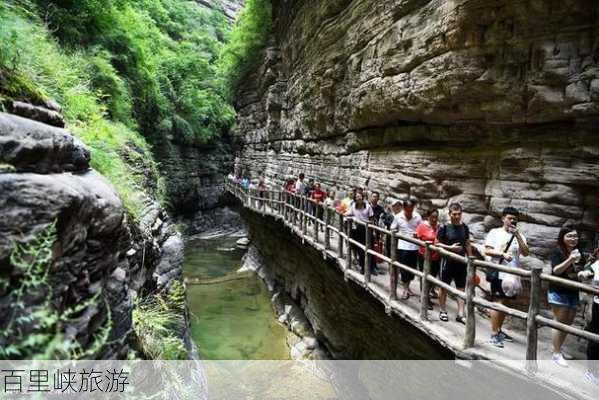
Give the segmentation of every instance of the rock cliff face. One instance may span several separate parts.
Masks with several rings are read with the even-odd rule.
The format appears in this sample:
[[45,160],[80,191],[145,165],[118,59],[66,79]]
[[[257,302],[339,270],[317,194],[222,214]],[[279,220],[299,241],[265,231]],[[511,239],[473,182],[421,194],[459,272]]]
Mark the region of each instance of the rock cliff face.
[[231,148],[227,138],[219,142],[203,146],[186,146],[166,141],[154,145],[154,152],[161,165],[161,171],[165,179],[165,183],[173,214],[188,216],[201,211],[211,210],[219,205],[219,199],[223,191],[224,177],[232,170],[234,161]]
[[234,132],[240,142],[237,167],[253,175],[265,175],[269,182],[278,186],[286,175],[304,172],[329,187],[362,186],[394,197],[416,195],[424,208],[442,208],[454,201],[461,202],[475,237],[481,239],[485,232],[499,223],[498,216],[504,206],[513,204],[524,213],[522,227],[536,256],[544,259],[553,247],[560,225],[571,222],[581,225],[588,243],[599,227],[599,147],[597,143],[599,124],[599,4],[590,0],[526,0],[510,1],[396,0],[273,1],[274,30],[270,46],[265,51],[263,64],[246,80],[237,97],[238,124]]
[[211,9],[222,10],[226,17],[232,22],[235,18],[237,14],[243,6],[244,0],[196,0],[199,4]]
[[[134,298],[144,289],[151,290],[167,286],[181,275],[181,265],[183,254],[183,242],[159,205],[149,199],[139,222],[128,221],[121,201],[112,186],[89,166],[90,156],[84,145],[65,130],[13,115],[0,113],[0,169],[0,282],[9,284],[0,286],[0,326],[4,331],[10,322],[11,312],[18,303],[15,292],[23,273],[12,265],[10,256],[18,243],[28,243],[55,221],[57,238],[53,246],[50,267],[48,274],[49,301],[57,310],[64,310],[75,305],[87,304],[76,319],[67,322],[64,330],[70,337],[77,338],[85,349],[105,326],[111,326],[107,343],[96,357],[103,358],[125,358],[129,350],[128,338],[132,328],[131,314]],[[19,298],[26,310],[38,306],[43,300],[37,290],[29,290]],[[98,293],[103,301],[87,302]]]

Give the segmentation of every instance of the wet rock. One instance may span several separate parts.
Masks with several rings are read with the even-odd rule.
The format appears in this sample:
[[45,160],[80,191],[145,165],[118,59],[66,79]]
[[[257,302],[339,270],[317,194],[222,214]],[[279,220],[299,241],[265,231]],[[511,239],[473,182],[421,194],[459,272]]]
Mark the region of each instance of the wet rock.
[[[111,328],[107,343],[96,356],[102,358],[126,358],[130,347],[133,301],[141,293],[146,294],[161,287],[167,287],[181,275],[182,240],[160,206],[149,198],[137,224],[127,217],[117,192],[104,177],[89,168],[89,153],[80,141],[70,135],[68,131],[17,116],[0,113],[0,165],[10,165],[0,173],[0,268],[8,274],[17,274],[10,261],[10,256],[16,243],[28,243],[51,224],[56,223],[57,239],[53,247],[52,264],[47,278],[52,289],[52,298],[46,300],[43,293],[33,293],[21,298],[27,308],[48,300],[58,308],[64,310],[75,305],[87,304],[74,319],[65,322],[65,332],[70,337],[76,337],[84,346],[92,342],[109,323]],[[13,300],[12,286],[0,291],[0,315],[8,315]],[[0,318],[0,330],[9,321]],[[100,300],[90,301],[96,295],[101,295]]]
[[48,100],[48,104],[44,107],[37,106],[27,103],[17,101],[13,101],[10,108],[12,113],[26,118],[61,128],[65,127],[65,122],[64,118],[60,113],[60,108],[57,103]]
[[250,242],[249,238],[245,237],[246,238],[242,238],[236,241],[236,245],[240,247],[246,247],[248,246]]
[[17,171],[43,173],[86,171],[89,167],[90,154],[81,141],[70,135],[67,131],[14,115],[4,113],[0,113],[0,163],[7,163],[13,166]]
[[316,339],[317,338],[309,337],[303,337],[302,341],[303,341],[307,350],[313,350],[317,347],[318,343]]

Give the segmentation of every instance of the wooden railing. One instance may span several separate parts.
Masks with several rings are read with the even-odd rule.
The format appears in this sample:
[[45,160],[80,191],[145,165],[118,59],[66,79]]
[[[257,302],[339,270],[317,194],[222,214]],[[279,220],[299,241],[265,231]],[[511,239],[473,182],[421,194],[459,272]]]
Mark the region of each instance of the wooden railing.
[[[458,255],[430,243],[396,233],[376,225],[366,223],[339,213],[334,209],[306,197],[285,191],[250,189],[244,189],[238,184],[227,180],[224,187],[242,202],[244,206],[263,214],[273,214],[281,218],[286,225],[296,228],[297,232],[302,239],[309,238],[317,243],[321,243],[318,232],[324,231],[323,245],[326,252],[332,250],[330,232],[337,234],[336,258],[345,261],[345,269],[351,269],[351,247],[358,248],[365,252],[363,271],[364,282],[368,285],[371,281],[371,269],[372,255],[388,263],[390,267],[390,290],[389,301],[396,300],[398,268],[410,272],[422,280],[419,315],[421,320],[428,320],[429,287],[433,284],[464,300],[466,312],[466,327],[463,342],[464,349],[474,346],[476,332],[475,307],[501,311],[513,317],[527,321],[526,330],[526,351],[527,369],[531,372],[537,371],[537,331],[541,326],[546,326],[593,341],[599,342],[599,335],[545,317],[540,313],[541,305],[542,283],[546,281],[599,296],[599,288],[543,273],[541,267],[534,267],[530,270],[520,269]],[[528,312],[523,311],[476,296],[474,278],[478,268],[495,270],[530,279],[531,284]],[[465,291],[458,290],[430,274],[431,262],[430,254],[434,251],[445,257],[461,262],[467,266],[467,279]],[[412,243],[425,248],[423,270],[420,271],[397,261],[397,239]],[[371,247],[374,232],[389,240],[388,255],[376,252]],[[349,237],[351,223],[365,225],[365,245]],[[313,222],[311,232],[308,232],[308,220]]]

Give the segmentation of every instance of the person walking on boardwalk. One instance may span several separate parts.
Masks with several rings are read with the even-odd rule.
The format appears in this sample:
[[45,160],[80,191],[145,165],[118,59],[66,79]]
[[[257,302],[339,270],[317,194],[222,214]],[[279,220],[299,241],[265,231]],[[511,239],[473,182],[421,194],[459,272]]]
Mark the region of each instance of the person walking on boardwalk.
[[[392,224],[391,230],[395,231],[404,236],[414,238],[416,233],[416,229],[422,221],[420,214],[414,210],[418,201],[414,198],[410,198],[403,203],[403,210],[397,215]],[[419,246],[413,243],[400,239],[397,241],[398,255],[398,261],[402,264],[417,270],[418,260],[418,250]],[[400,299],[406,300],[413,294],[410,290],[409,286],[414,277],[414,273],[401,269],[400,273],[402,292]]]
[[[435,208],[426,214],[426,219],[421,223],[420,223],[416,229],[416,237],[423,241],[435,243],[437,237],[437,233],[439,228],[438,223],[439,212]],[[431,251],[430,258],[430,275],[437,278],[440,268],[440,254],[437,252]],[[425,259],[425,247],[421,246],[419,249],[419,258],[418,269],[423,272]],[[431,287],[429,294],[429,309],[432,310],[433,308],[430,298],[434,293],[434,287]]]
[[318,181],[314,184],[314,188],[311,193],[311,198],[314,202],[313,207],[313,211],[312,215],[318,219],[322,220],[322,216],[323,212],[322,205],[327,196],[326,192],[321,189],[321,185]]
[[[467,255],[472,256],[472,250],[470,240],[470,234],[468,226],[462,222],[462,206],[458,203],[453,203],[449,205],[449,214],[450,222],[441,226],[437,234],[437,246],[461,256]],[[441,270],[441,280],[448,285],[453,281],[458,290],[464,291],[466,282],[467,270],[466,264],[448,257],[444,257],[442,261]],[[439,297],[440,313],[439,317],[441,321],[448,321],[448,317],[446,309],[447,289],[440,288]],[[455,320],[465,325],[464,312],[464,301],[459,297],[457,301],[458,307],[458,312]]]
[[297,180],[296,180],[294,188],[294,192],[298,195],[303,196],[305,196],[307,186],[305,182],[305,177],[304,173],[300,173]]
[[373,218],[376,224],[378,222],[380,218],[380,217],[385,211],[383,206],[379,204],[380,198],[380,193],[376,191],[375,191],[371,193],[371,194],[369,202],[372,208],[373,212]]
[[[516,226],[519,218],[519,211],[513,207],[506,207],[502,213],[502,226],[491,230],[488,234],[485,241],[485,255],[489,256],[494,263],[520,269],[520,256],[528,256],[529,250],[526,239]],[[522,288],[519,276],[494,270],[489,270],[486,276],[491,288],[491,292],[494,300],[502,304],[506,301],[515,298],[520,294]],[[491,322],[491,337],[489,343],[497,347],[503,348],[504,342],[513,342],[512,337],[501,330],[506,314],[500,311],[490,310]]]
[[[380,203],[380,193],[376,191],[373,191],[370,196],[369,202],[372,208],[373,212],[373,220],[374,224],[378,226],[381,216],[385,213],[385,209]],[[372,247],[373,250],[379,253],[383,253],[383,238],[380,232],[374,229],[372,232],[373,233],[372,238],[373,238]],[[371,255],[372,262],[373,268],[376,273],[380,273],[377,262],[383,262],[380,260],[376,257]]]
[[[366,233],[366,228],[364,224],[367,224],[371,222],[373,216],[373,212],[368,202],[364,201],[363,197],[361,193],[356,193],[354,201],[345,215],[349,217],[353,217],[357,222],[352,222],[352,227],[350,237],[364,246],[366,239],[365,235]],[[363,249],[355,247],[355,251],[357,255],[360,269],[363,274],[364,270],[365,253]]]
[[[552,274],[557,277],[578,281],[578,273],[582,268],[582,253],[578,250],[579,240],[578,231],[572,227],[563,227],[558,234],[557,247],[551,256],[551,260]],[[563,286],[556,283],[550,282],[547,294],[549,303],[552,309],[555,319],[559,322],[569,325],[573,323],[579,301],[579,294],[578,290]],[[552,359],[559,365],[563,367],[569,366],[565,358],[572,358],[563,352],[562,347],[568,333],[553,329],[552,343],[553,349]]]

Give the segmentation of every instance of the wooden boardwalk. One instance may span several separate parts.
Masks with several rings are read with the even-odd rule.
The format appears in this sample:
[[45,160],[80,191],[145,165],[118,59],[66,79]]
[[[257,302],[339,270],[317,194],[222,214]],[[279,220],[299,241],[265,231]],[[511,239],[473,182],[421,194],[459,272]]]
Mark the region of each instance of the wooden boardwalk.
[[[369,251],[387,260],[377,265],[383,273],[378,275],[362,274],[356,265],[352,265],[351,257],[347,251],[349,239],[342,219],[335,227],[330,213],[325,211],[319,221],[306,212],[298,197],[285,199],[286,194],[255,196],[228,181],[225,186],[226,190],[240,200],[243,206],[265,217],[280,221],[305,244],[322,253],[323,258],[333,260],[346,280],[353,281],[381,302],[389,315],[396,314],[410,323],[432,339],[453,352],[457,358],[467,360],[490,360],[497,367],[530,377],[568,397],[591,399],[599,399],[599,386],[594,385],[585,378],[586,361],[571,361],[568,368],[560,367],[551,360],[551,329],[546,326],[547,315],[542,316],[538,309],[531,307],[535,323],[531,324],[530,309],[528,314],[481,300],[475,294],[475,285],[467,285],[466,293],[451,288],[450,294],[458,295],[467,300],[467,327],[454,320],[457,310],[456,303],[450,296],[447,303],[447,309],[450,319],[448,323],[438,319],[439,310],[437,304],[433,303],[433,311],[427,311],[421,300],[426,301],[425,296],[412,296],[407,300],[398,300],[393,296],[391,286],[397,286],[390,277],[391,266],[406,268],[388,257]],[[527,331],[512,329],[509,333],[515,338],[513,343],[505,343],[505,348],[498,348],[487,343],[491,334],[490,321],[480,313],[474,312],[475,307],[505,309],[513,317],[521,318],[527,321]],[[578,360],[585,360],[580,340],[599,340],[599,336],[571,327],[572,333],[586,338],[582,339],[569,335],[563,348]],[[410,287],[413,293],[420,293],[419,279],[415,278]],[[426,281],[443,284],[429,276]],[[540,293],[540,278],[537,286]],[[559,329],[561,324],[553,323]],[[541,273],[537,270],[537,279]]]

